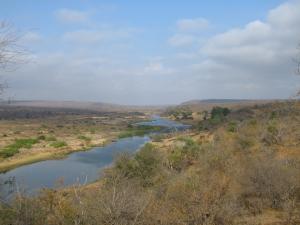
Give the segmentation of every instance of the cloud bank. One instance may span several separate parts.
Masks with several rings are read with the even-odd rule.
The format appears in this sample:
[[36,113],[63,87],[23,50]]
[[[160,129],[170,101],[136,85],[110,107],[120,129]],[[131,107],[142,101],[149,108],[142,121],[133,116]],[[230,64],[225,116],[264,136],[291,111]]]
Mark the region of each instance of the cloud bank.
[[[10,91],[19,99],[48,99],[87,100],[109,102],[125,104],[154,104],[177,103],[192,99],[217,98],[286,98],[294,94],[299,87],[300,82],[297,76],[293,75],[295,65],[292,60],[297,54],[297,46],[300,41],[300,1],[289,1],[269,11],[264,20],[254,20],[243,26],[230,29],[204,38],[203,33],[212,25],[209,21],[201,17],[195,18],[184,18],[174,22],[176,29],[165,42],[165,51],[159,51],[149,54],[143,54],[143,48],[137,44],[145,37],[143,32],[145,28],[111,24],[102,25],[93,20],[94,27],[90,28],[73,28],[64,32],[55,39],[59,47],[52,51],[40,51],[36,53],[34,62],[25,66],[20,70],[7,75],[8,79],[12,87]],[[83,23],[91,19],[88,13],[69,9],[59,9],[54,14],[60,22],[69,23]],[[39,39],[42,35],[34,33],[27,36],[28,40]]]

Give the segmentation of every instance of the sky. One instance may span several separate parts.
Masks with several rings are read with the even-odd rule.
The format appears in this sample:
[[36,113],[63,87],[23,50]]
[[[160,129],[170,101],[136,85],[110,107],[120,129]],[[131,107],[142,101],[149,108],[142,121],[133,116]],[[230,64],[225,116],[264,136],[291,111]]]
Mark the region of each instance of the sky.
[[28,60],[16,69],[0,71],[0,75],[9,85],[6,96],[18,100],[63,100],[90,101],[137,105],[177,104],[188,100],[220,98],[250,99],[289,98],[298,91],[300,84],[300,77],[295,75],[296,66],[294,60],[298,55],[298,46],[300,42],[300,0],[281,1],[277,0],[262,1],[258,0],[236,1],[162,0],[141,1],[135,0],[99,0],[47,1],[29,0],[25,1],[1,0],[0,19],[11,23],[23,34],[19,43],[28,50]]

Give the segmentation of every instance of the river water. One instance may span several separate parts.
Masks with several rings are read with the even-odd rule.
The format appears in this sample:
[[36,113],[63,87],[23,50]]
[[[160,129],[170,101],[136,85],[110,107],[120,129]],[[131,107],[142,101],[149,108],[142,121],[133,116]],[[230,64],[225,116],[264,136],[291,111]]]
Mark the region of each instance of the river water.
[[[103,147],[96,147],[86,151],[72,153],[63,159],[55,160],[48,160],[27,165],[22,166],[4,173],[0,174],[0,181],[11,181],[15,184],[14,186],[21,187],[24,192],[30,194],[34,193],[43,188],[53,188],[57,186],[59,182],[66,186],[76,184],[90,183],[98,179],[101,175],[101,170],[111,165],[117,154],[126,152],[132,154],[139,150],[144,145],[151,140],[149,136],[146,135],[142,137],[137,136],[128,138],[123,138],[116,141]],[[162,132],[167,132],[183,130],[188,128],[188,125],[185,125],[156,116],[154,116],[152,121],[137,123],[143,125],[162,126],[166,128]],[[0,190],[4,196],[9,197],[10,186],[8,182],[5,185],[1,184],[2,190]]]

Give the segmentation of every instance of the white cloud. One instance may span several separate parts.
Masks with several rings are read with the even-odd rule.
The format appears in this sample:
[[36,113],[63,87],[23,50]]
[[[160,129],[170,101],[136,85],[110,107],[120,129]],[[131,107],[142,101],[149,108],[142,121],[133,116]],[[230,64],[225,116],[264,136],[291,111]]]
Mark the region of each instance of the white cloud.
[[191,35],[179,34],[175,34],[175,35],[171,37],[168,41],[168,42],[171,46],[178,47],[189,46],[193,44],[196,40],[196,38],[195,37]]
[[244,28],[232,29],[224,33],[215,36],[208,40],[201,50],[202,53],[214,60],[228,63],[236,67],[242,67],[246,70],[251,69],[257,73],[259,73],[258,69],[264,67],[273,67],[282,66],[282,64],[291,65],[288,62],[296,52],[296,47],[300,39],[300,29],[297,28],[300,23],[300,2],[296,3],[287,3],[276,8],[269,13],[266,21],[255,21],[248,23]]
[[138,30],[133,28],[106,28],[104,29],[100,29],[96,30],[86,29],[78,30],[67,32],[63,35],[63,40],[70,42],[73,42],[83,44],[94,44],[99,42],[115,40],[126,39],[132,37],[133,37],[134,34],[138,32]]
[[[300,41],[300,1],[292,1],[281,5],[270,11],[267,15],[266,20],[256,20],[251,22],[240,28],[233,28],[225,32],[217,34],[210,38],[205,42],[197,53],[198,55],[197,60],[193,59],[188,69],[182,70],[182,73],[189,73],[192,80],[199,85],[200,92],[205,96],[216,97],[273,98],[288,97],[293,95],[300,81],[292,74],[295,67],[292,60],[297,54],[297,46]],[[193,34],[195,38],[200,38],[200,35]],[[214,96],[210,91],[214,89]]]
[[75,31],[67,32],[63,35],[63,39],[66,41],[81,43],[88,43],[92,44],[97,42],[105,40],[107,38],[107,34],[103,32],[99,31],[91,30],[77,30]]
[[145,68],[140,69],[136,71],[136,74],[143,75],[162,75],[171,74],[175,72],[175,70],[171,68],[166,66],[164,62],[161,62],[164,60],[159,58],[158,59],[149,61],[144,67]]
[[[175,35],[168,40],[169,44],[176,47],[183,47],[166,51],[162,49],[158,52],[153,52],[158,48],[150,48],[156,44],[161,44],[148,39],[140,41],[139,39],[132,49],[119,49],[119,40],[127,41],[137,33],[135,29],[111,26],[89,29],[79,29],[64,33],[62,43],[57,43],[63,53],[38,55],[34,65],[27,65],[21,74],[17,72],[7,76],[12,87],[11,91],[17,94],[17,98],[34,99],[34,98],[91,100],[132,104],[177,103],[181,101],[198,98],[278,98],[291,96],[300,84],[298,77],[293,75],[294,65],[292,59],[297,53],[297,45],[300,41],[300,1],[292,1],[279,6],[269,12],[264,20],[255,20],[251,22],[215,35],[209,38],[204,43],[200,32],[204,27],[187,20],[180,23]],[[159,55],[163,57],[152,58],[151,54]],[[31,39],[36,38],[32,34]],[[161,52],[167,52],[164,56]]]
[[209,21],[203,18],[195,18],[193,19],[181,19],[177,21],[176,26],[176,34],[175,34],[168,40],[168,44],[174,47],[187,47],[200,43],[201,38],[200,38],[196,35],[201,31],[208,28],[210,25]]
[[177,29],[181,32],[190,32],[201,31],[204,29],[208,28],[210,24],[209,21],[203,18],[195,18],[191,19],[182,19],[178,20],[176,26],[177,24]]
[[40,34],[39,33],[30,31],[30,32],[25,33],[24,37],[23,35],[22,37],[22,41],[26,43],[33,43],[41,40],[42,38]]
[[55,14],[56,18],[60,21],[64,23],[80,23],[87,22],[89,18],[89,13],[87,12],[77,10],[69,9],[60,9],[55,12]]

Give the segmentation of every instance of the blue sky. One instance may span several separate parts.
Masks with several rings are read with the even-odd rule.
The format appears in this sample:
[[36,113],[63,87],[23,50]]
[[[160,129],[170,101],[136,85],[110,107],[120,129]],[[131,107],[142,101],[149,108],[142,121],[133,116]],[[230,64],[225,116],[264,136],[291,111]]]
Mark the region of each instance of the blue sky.
[[23,33],[22,43],[31,53],[29,62],[16,70],[2,73],[11,87],[6,94],[18,99],[73,100],[96,101],[126,104],[173,104],[192,99],[219,98],[287,98],[297,90],[297,77],[293,75],[293,67],[292,58],[297,55],[296,47],[300,40],[300,1],[273,1],[170,1],[92,1],[88,0],[76,1],[27,1],[1,0],[0,19],[9,21]]

